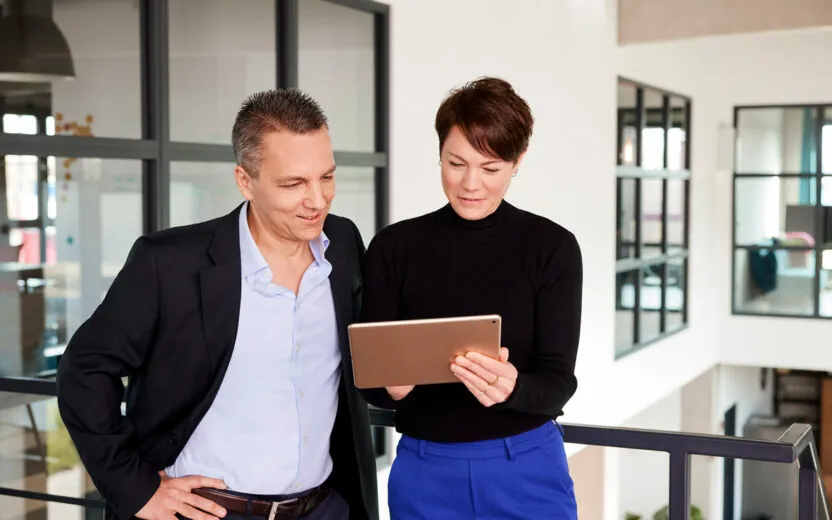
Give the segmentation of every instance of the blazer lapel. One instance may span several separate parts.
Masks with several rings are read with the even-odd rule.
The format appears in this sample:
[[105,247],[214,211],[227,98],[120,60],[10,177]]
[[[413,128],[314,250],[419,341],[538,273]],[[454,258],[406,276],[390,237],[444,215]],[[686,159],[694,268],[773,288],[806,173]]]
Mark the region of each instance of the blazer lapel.
[[326,252],[326,258],[332,265],[332,270],[330,274],[330,284],[333,298],[339,341],[339,345],[342,356],[342,366],[347,374],[351,376],[351,369],[349,343],[347,328],[353,319],[352,298],[350,284],[350,275],[340,244],[335,243],[335,238],[331,237],[333,242]]
[[239,319],[241,291],[241,267],[239,237],[239,207],[220,222],[207,252],[215,264],[200,271],[201,304],[202,310],[203,328],[212,370],[226,364],[236,338]]

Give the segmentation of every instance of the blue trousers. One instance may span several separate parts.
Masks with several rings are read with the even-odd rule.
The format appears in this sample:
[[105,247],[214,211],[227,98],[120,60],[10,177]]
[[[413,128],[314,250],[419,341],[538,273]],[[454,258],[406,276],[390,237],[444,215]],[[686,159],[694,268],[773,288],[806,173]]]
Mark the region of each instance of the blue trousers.
[[434,443],[403,436],[398,446],[388,483],[388,501],[391,520],[507,520],[511,519],[534,520],[554,519],[561,520],[577,520],[577,506],[564,448],[561,427],[552,421],[538,428],[515,436],[500,439],[467,443]]

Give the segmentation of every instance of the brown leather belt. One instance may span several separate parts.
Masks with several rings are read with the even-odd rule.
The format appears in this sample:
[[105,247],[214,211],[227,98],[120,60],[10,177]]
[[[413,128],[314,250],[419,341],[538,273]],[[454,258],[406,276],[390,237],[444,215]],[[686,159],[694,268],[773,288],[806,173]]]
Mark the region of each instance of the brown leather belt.
[[325,484],[314,489],[309,493],[300,497],[279,501],[272,501],[253,499],[219,490],[210,488],[197,488],[191,492],[216,503],[226,509],[227,511],[244,515],[248,514],[253,518],[264,518],[268,520],[295,520],[309,513],[322,503],[329,493],[329,487]]

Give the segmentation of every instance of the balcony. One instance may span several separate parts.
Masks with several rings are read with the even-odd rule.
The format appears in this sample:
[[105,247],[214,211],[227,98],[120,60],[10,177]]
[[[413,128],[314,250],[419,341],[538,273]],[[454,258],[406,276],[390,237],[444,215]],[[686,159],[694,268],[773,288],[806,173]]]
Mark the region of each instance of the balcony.
[[[662,452],[669,454],[669,519],[674,520],[688,520],[690,516],[691,457],[697,455],[798,465],[797,519],[802,520],[830,520],[829,509],[816,446],[811,427],[805,424],[793,424],[776,442],[726,436],[693,434],[653,430],[564,424],[565,442],[581,445]],[[87,519],[103,517],[105,505],[78,463],[61,466],[61,460],[75,453],[71,446],[64,446],[65,450],[47,442],[41,425],[37,424],[32,409],[54,401],[56,387],[54,381],[8,378],[0,381],[0,410],[8,411],[16,409],[14,425],[2,424],[4,433],[0,438],[0,455],[5,459],[10,446],[20,448],[16,456],[26,458],[25,473],[16,479],[32,484],[29,489],[6,487],[9,475],[0,470],[0,503],[24,505],[14,518],[29,518],[28,514],[40,508],[58,512],[60,507],[85,508],[79,516]],[[392,412],[372,408],[370,412],[372,425],[392,428]],[[29,481],[44,480],[45,475],[59,478],[68,471],[77,473],[70,487]],[[40,488],[46,491],[34,491],[30,488]],[[64,518],[56,513],[53,518]]]

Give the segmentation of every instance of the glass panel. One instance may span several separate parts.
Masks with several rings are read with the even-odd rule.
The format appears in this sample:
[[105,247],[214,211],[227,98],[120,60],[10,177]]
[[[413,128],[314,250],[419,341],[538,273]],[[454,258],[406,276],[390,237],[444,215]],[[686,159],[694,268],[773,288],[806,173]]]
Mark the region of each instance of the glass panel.
[[670,111],[671,127],[668,134],[668,170],[683,170],[687,168],[686,145],[686,141],[687,137],[686,132],[689,114],[687,114],[686,101],[682,98],[670,96]]
[[617,178],[618,201],[617,205],[618,211],[618,219],[617,219],[619,247],[616,253],[616,258],[620,259],[635,258],[636,252],[636,227],[637,223],[636,206],[636,179],[628,178]]
[[813,251],[759,249],[761,250],[735,250],[734,304],[737,311],[768,314],[814,315],[815,255]]
[[832,245],[822,251],[822,259],[819,282],[820,286],[820,316],[832,317]]
[[46,502],[0,495],[0,520],[100,520],[104,514],[103,508],[84,508],[79,506],[50,502]]
[[642,150],[641,164],[642,168],[650,170],[659,170],[665,168],[665,147],[664,138],[665,134],[663,114],[663,95],[655,91],[644,89],[645,123],[642,134],[641,152]]
[[737,245],[771,246],[775,240],[780,246],[811,246],[820,237],[816,225],[814,204],[816,199],[816,177],[786,178],[771,177],[767,178],[736,178],[735,189],[735,228]]
[[635,288],[637,281],[637,271],[616,273],[616,338],[615,342],[617,354],[629,350],[635,343],[635,315],[634,311],[635,301]]
[[368,167],[344,167],[338,166],[336,173],[336,196],[332,204],[330,211],[335,214],[352,219],[358,227],[366,246],[376,232],[375,206],[375,169]]
[[636,98],[637,88],[632,84],[624,82],[619,82],[617,91],[619,140],[618,147],[618,156],[617,163],[623,165],[635,165],[635,154],[637,144],[636,119]]
[[6,236],[0,235],[0,365],[0,376],[17,376],[30,375],[53,369],[68,339],[97,306],[124,262],[131,246],[142,231],[141,160],[49,158],[50,176],[58,181],[48,203],[54,208],[55,221],[42,228],[15,229]]
[[800,108],[765,108],[739,109],[738,114],[735,161],[737,173],[816,173],[815,108]]
[[[234,163],[171,162],[171,193],[170,220],[171,226],[185,225],[212,219],[226,214],[234,210],[244,200],[234,182]],[[336,196],[332,203],[331,212],[352,219],[358,227],[366,244],[375,232],[375,188],[373,168],[347,167],[338,167],[336,173]]]
[[[9,88],[0,89],[0,110],[4,113],[53,114],[57,122],[56,133],[63,135],[141,138],[141,99],[139,27],[139,10],[132,0],[88,0],[81,2],[69,0],[54,0],[50,2],[25,2],[39,5],[33,11],[42,11],[41,3],[47,6],[46,13],[66,41],[67,47],[54,44],[55,38],[44,48],[38,46],[39,39],[30,32],[32,25],[24,22],[17,25],[19,44],[0,49],[0,53],[11,56],[11,62],[19,64],[13,72],[0,74],[0,81]],[[26,63],[55,75],[57,79],[32,74]],[[5,2],[6,8],[24,4],[20,2]],[[35,59],[26,56],[40,55]]]
[[641,180],[641,208],[642,212],[641,237],[641,258],[648,258],[658,256],[662,254],[662,202],[663,197],[662,188],[663,179],[656,179],[645,178]]
[[688,181],[683,179],[667,179],[667,229],[668,253],[673,253],[685,249],[685,231],[686,227],[685,216],[685,193]]
[[686,277],[686,259],[673,259],[667,265],[667,274],[665,280],[666,285],[664,294],[665,302],[665,330],[669,331],[679,327],[684,324]]
[[271,0],[246,0],[242,9],[239,3],[222,0],[178,0],[169,2],[170,88],[170,131],[172,140],[179,141],[230,144],[231,132],[236,113],[244,99],[253,93],[276,87],[276,74],[275,2]]
[[235,163],[175,162],[171,162],[170,215],[170,226],[185,225],[212,219],[229,213],[244,200],[235,183],[234,176]]
[[375,151],[375,130],[374,19],[372,14],[356,10],[321,0],[307,0],[299,3],[299,86],[308,92],[320,102],[329,119],[332,138],[334,148],[340,150]]
[[652,340],[658,337],[661,333],[661,308],[664,264],[659,264],[642,268],[642,285],[640,294],[639,317],[639,343],[644,343]]
[[[102,500],[81,462],[74,445],[60,417],[56,398],[52,397],[0,392],[0,451],[2,486],[13,489],[83,499]],[[37,509],[46,509],[45,504],[35,501],[24,502],[20,499],[0,495],[0,518],[43,518],[34,514]],[[82,518],[83,510],[75,506],[61,506],[53,508],[50,503],[48,514],[54,518]],[[67,516],[57,516],[59,511],[64,512]]]

